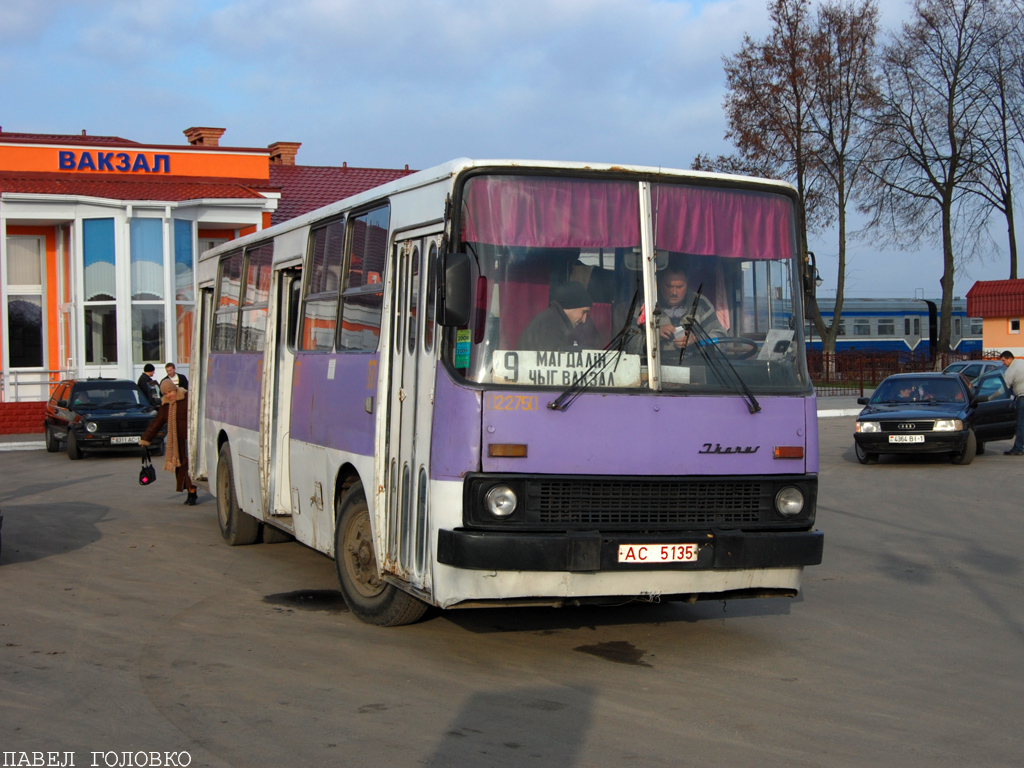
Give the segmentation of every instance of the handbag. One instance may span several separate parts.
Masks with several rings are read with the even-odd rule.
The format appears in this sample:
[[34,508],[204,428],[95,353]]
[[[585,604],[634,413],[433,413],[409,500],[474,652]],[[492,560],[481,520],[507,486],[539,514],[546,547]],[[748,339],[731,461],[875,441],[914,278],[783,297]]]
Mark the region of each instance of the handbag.
[[144,452],[142,458],[142,466],[139,475],[139,485],[146,486],[153,484],[156,479],[156,471],[151,461],[148,446],[143,447]]

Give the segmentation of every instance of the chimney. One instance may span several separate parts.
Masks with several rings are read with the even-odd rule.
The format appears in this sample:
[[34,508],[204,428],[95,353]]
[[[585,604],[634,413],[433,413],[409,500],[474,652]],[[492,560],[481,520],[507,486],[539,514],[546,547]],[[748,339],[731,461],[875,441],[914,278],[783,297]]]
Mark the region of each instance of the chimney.
[[197,146],[219,146],[219,139],[224,134],[226,129],[211,127],[191,127],[183,131],[190,145]]
[[282,142],[278,141],[268,146],[270,153],[269,158],[270,164],[287,165],[295,165],[295,160],[298,150],[301,146],[301,142]]

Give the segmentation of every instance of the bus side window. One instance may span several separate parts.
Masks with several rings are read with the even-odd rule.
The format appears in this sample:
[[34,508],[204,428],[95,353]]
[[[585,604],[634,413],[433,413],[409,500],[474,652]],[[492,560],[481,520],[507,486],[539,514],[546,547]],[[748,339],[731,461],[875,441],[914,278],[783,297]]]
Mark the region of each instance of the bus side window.
[[344,251],[344,220],[337,220],[312,232],[310,239],[310,253],[308,262],[301,338],[297,348],[309,351],[331,351],[334,343],[339,295],[339,281]]
[[390,209],[388,205],[350,218],[350,230],[342,296],[341,325],[337,349],[352,351],[373,351],[377,349],[380,333],[384,289],[383,276],[387,255]]
[[214,319],[214,328],[212,344],[212,352],[231,352],[235,350],[238,320],[238,314],[241,286],[243,258],[243,251],[239,249],[228,254],[222,258],[219,267],[218,292],[218,301]]

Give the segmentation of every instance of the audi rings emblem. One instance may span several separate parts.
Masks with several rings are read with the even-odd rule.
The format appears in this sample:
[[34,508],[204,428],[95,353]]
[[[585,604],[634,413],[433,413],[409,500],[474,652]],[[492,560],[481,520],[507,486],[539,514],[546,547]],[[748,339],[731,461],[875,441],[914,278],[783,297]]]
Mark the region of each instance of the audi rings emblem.
[[916,429],[916,423],[900,423],[897,427],[901,430],[912,430]]

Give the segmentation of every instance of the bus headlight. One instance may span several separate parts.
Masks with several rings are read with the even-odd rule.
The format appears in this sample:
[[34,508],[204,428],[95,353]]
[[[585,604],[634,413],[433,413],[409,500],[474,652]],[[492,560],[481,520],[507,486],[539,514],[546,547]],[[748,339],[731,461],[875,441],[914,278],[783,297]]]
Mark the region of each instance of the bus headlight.
[[89,421],[90,422],[86,422],[85,427],[86,431],[90,433],[94,433],[97,431],[98,427],[97,423]]
[[959,419],[949,419],[947,420],[937,420],[934,422],[933,431],[963,431],[963,422]]
[[506,485],[497,485],[490,489],[486,494],[484,498],[485,506],[488,512],[492,515],[499,518],[505,518],[513,514],[517,507],[517,497],[514,491]]
[[804,497],[802,492],[797,487],[789,486],[780,490],[775,497],[775,506],[780,515],[788,518],[793,517],[801,513],[804,507]]
[[855,433],[876,433],[881,431],[879,423],[874,421],[855,422]]

